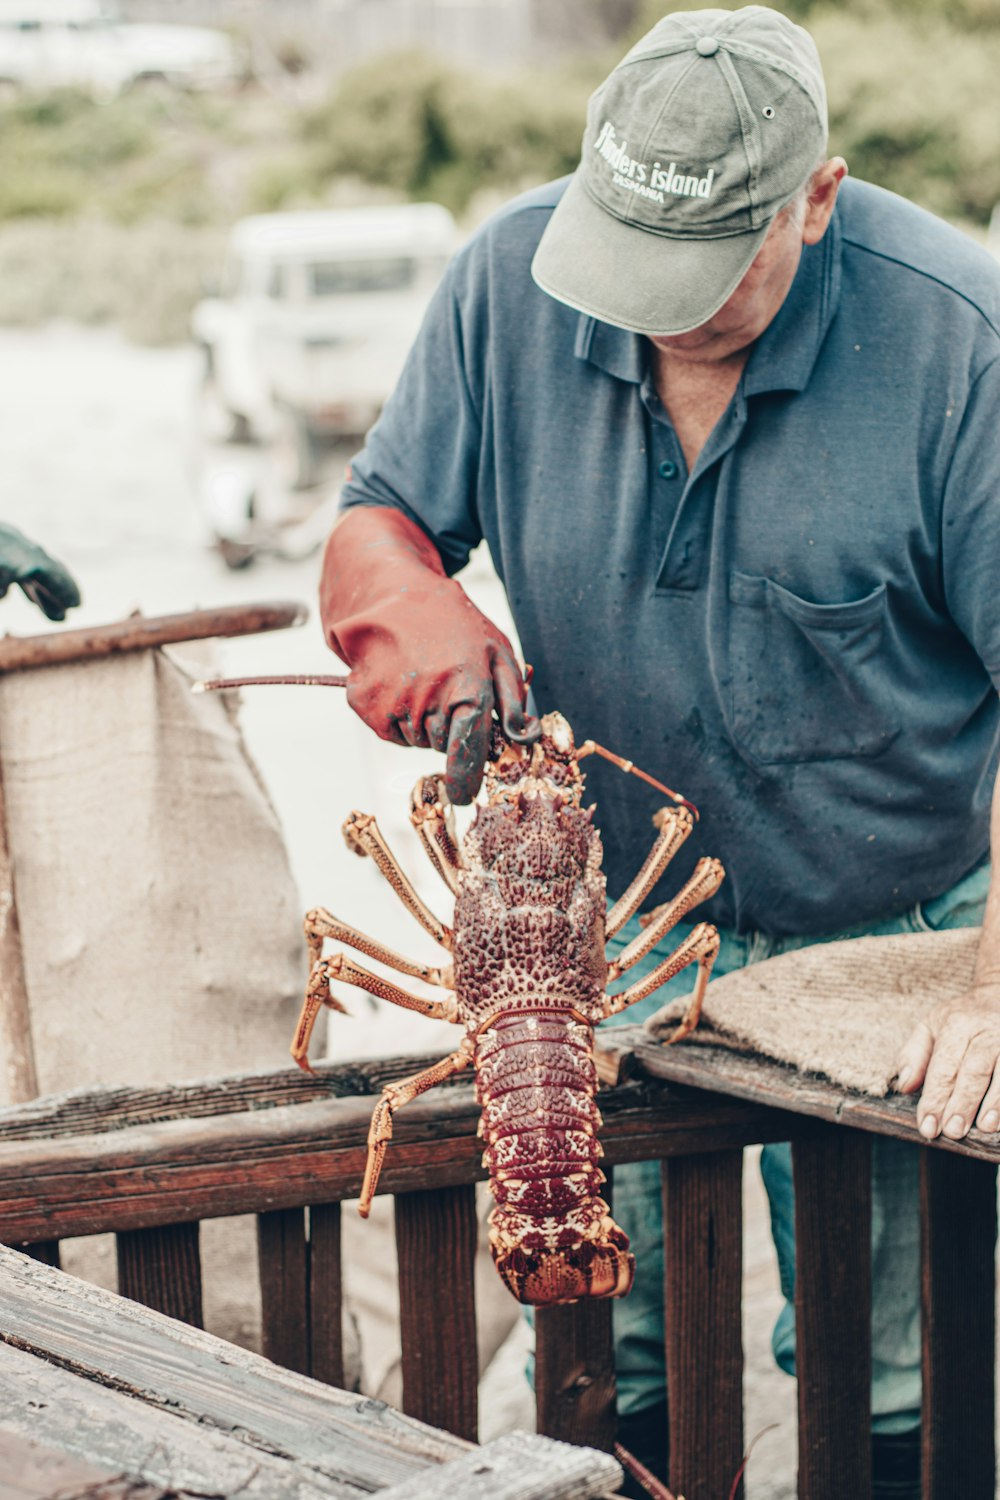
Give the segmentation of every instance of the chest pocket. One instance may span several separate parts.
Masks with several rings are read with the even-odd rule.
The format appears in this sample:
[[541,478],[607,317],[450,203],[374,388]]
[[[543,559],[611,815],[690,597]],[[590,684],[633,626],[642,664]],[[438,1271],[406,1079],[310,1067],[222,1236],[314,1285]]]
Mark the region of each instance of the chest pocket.
[[730,577],[730,660],[732,691],[732,731],[737,742],[759,763],[782,763],[877,755],[891,743],[899,728],[880,651],[885,627],[886,591],[884,583],[864,598],[841,603],[818,604],[806,601],[769,579],[733,572]]

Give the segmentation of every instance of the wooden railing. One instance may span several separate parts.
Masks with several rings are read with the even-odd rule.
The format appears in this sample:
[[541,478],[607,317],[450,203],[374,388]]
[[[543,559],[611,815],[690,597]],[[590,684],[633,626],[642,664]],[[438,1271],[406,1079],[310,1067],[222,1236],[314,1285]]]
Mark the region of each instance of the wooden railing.
[[[622,1081],[600,1093],[606,1168],[638,1159],[662,1162],[666,1239],[665,1301],[672,1485],[690,1500],[725,1500],[743,1454],[741,1308],[743,1147],[761,1142],[792,1140],[796,1184],[799,1495],[804,1500],[870,1497],[870,1135],[876,1132],[910,1140],[921,1149],[924,1324],[924,1500],[986,1500],[994,1495],[994,1266],[997,1148],[981,1137],[924,1146],[915,1129],[913,1100],[853,1096],[779,1066],[707,1048],[658,1049],[639,1028],[620,1028],[601,1071]],[[315,1079],[289,1071],[166,1088],[79,1091],[0,1112],[0,1240],[56,1264],[60,1239],[110,1231],[117,1237],[120,1292],[197,1326],[202,1321],[198,1221],[243,1213],[258,1214],[264,1354],[294,1370],[342,1385],[340,1203],[359,1194],[373,1093],[419,1065],[413,1058],[319,1068]],[[404,1411],[465,1438],[476,1437],[475,1183],[483,1178],[475,1101],[468,1085],[450,1085],[416,1101],[398,1115],[380,1186],[396,1199]],[[538,1431],[554,1437],[608,1448],[616,1430],[610,1303],[596,1302],[540,1311],[535,1332]]]

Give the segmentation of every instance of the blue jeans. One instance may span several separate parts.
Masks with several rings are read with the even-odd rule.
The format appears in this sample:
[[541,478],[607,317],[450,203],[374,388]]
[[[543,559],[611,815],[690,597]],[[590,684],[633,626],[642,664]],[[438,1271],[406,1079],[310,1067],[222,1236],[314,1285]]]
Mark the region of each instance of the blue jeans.
[[[881,1432],[909,1431],[920,1419],[920,1276],[918,1147],[875,1135],[872,1166],[873,1221],[872,1396],[873,1430]],[[659,1162],[646,1162],[617,1167],[614,1175],[613,1216],[630,1237],[637,1265],[633,1292],[613,1305],[619,1409],[624,1416],[648,1408],[661,1399],[666,1384],[663,1345],[663,1253]],[[716,977],[777,954],[830,940],[981,925],[989,883],[989,865],[981,865],[945,894],[892,918],[816,937],[772,938],[757,932],[741,935],[721,929],[721,949],[713,971]],[[795,1261],[794,1214],[790,1145],[782,1144],[763,1148],[762,1173],[770,1202],[771,1222],[785,1304],[774,1329],[772,1344],[777,1363],[794,1375],[795,1346],[794,1291]],[[655,993],[604,1024],[636,1023],[693,988],[696,969],[691,965]],[[660,945],[624,975],[620,988],[649,972],[695,925],[679,924]],[[612,958],[641,930],[634,918],[607,945]]]

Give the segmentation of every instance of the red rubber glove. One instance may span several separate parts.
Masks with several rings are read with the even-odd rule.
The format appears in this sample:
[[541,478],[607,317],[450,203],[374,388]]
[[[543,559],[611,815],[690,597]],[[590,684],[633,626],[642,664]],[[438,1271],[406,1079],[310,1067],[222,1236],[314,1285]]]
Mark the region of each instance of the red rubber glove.
[[446,789],[452,802],[465,805],[477,794],[490,745],[492,716],[495,711],[509,740],[531,742],[539,736],[539,722],[526,713],[526,687],[509,641],[473,604],[459,583],[447,577],[436,549],[420,528],[402,513],[390,507],[354,507],[340,517],[327,544],[320,587],[320,614],[329,646],[351,669],[346,698],[356,713],[383,739],[447,752]]

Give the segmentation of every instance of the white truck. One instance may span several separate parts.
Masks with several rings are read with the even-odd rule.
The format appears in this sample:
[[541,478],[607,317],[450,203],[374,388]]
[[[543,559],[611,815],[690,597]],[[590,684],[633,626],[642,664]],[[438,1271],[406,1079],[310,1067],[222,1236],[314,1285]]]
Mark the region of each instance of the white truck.
[[116,9],[105,0],[0,0],[0,92],[12,93],[70,87],[82,89],[101,99],[111,98],[133,85],[155,81],[191,91],[233,86],[246,76],[246,65],[232,39],[223,32],[192,26],[132,24],[121,20]]
[[203,416],[217,437],[255,441],[276,450],[288,488],[307,488],[319,478],[323,452],[338,440],[361,437],[375,419],[397,379],[430,298],[458,238],[451,213],[436,203],[259,215],[240,220],[232,230],[219,294],[197,304],[191,330],[204,355]]

